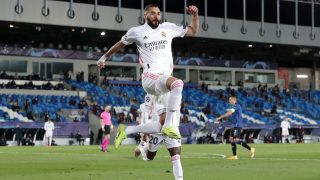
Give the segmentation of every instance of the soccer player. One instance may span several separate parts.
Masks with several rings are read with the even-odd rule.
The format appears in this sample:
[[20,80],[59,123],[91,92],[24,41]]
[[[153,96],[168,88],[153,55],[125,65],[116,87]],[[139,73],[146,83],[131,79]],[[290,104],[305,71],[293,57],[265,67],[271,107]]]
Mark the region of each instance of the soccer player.
[[47,122],[45,122],[44,126],[45,134],[44,139],[44,143],[46,146],[51,147],[53,134],[54,128],[55,130],[54,124],[51,120],[50,117]]
[[[183,178],[183,171],[180,159],[181,149],[181,139],[176,139],[170,138],[159,133],[155,134],[149,134],[148,139],[145,143],[135,150],[135,154],[137,158],[137,153],[140,152],[144,161],[152,161],[155,157],[162,143],[164,143],[167,148],[170,155],[173,167],[173,174],[176,180],[182,180]],[[164,120],[165,113],[163,113],[162,118]]]
[[[160,114],[164,112],[166,107],[168,97],[168,93],[167,93],[160,96],[155,96],[148,94],[146,94],[144,103],[140,105],[140,110],[139,108],[140,113],[138,119],[138,121],[140,125],[136,126],[131,126],[125,127],[125,131],[124,129],[125,134],[141,133],[141,139],[140,143],[137,148],[144,145],[148,140],[148,134],[153,133],[158,133],[160,128],[164,122],[164,120],[160,121],[159,114],[158,116],[159,112]],[[145,132],[145,127],[150,125],[157,128],[150,132],[150,130],[146,131]]]
[[285,143],[285,140],[289,141],[287,142],[290,143],[289,136],[289,129],[291,128],[290,124],[288,120],[288,118],[285,118],[281,123],[280,128],[281,126],[282,132],[282,143]]
[[[152,121],[152,114],[155,114],[153,107],[154,99],[152,95],[146,94],[144,103],[141,104],[139,110],[138,123],[143,127],[146,123],[151,124],[150,121]],[[148,133],[143,133],[139,132],[141,137],[140,142],[136,149],[135,150],[135,155],[136,157],[140,156],[141,153],[140,148],[142,148],[147,145],[148,140],[149,138]],[[154,124],[157,125],[161,123],[159,123]],[[155,119],[154,122],[157,122]]]
[[237,149],[236,144],[239,144],[250,151],[250,157],[253,158],[255,154],[255,148],[250,147],[248,144],[241,140],[240,141],[240,136],[243,125],[242,114],[242,108],[237,102],[237,98],[234,96],[230,96],[229,99],[230,108],[228,109],[226,113],[220,116],[215,119],[217,121],[221,121],[222,119],[230,116],[231,117],[232,127],[230,132],[230,136],[229,140],[231,144],[232,148],[233,156],[232,156],[227,159],[236,160],[238,159],[237,154]]
[[[183,171],[180,159],[181,147],[181,139],[175,139],[167,137],[160,133],[154,134],[144,134],[142,140],[138,146],[135,150],[135,156],[137,157],[141,154],[144,161],[150,161],[154,159],[158,150],[163,142],[166,146],[170,155],[173,167],[173,174],[176,180],[183,180]],[[166,105],[165,104],[169,96],[164,95],[159,98],[154,98],[153,103],[149,104],[149,108],[143,108],[145,105],[145,103],[141,105],[142,119],[146,109],[149,116],[152,116],[153,118],[148,118],[148,120],[159,122],[163,124],[165,120],[165,109]],[[176,120],[173,126],[176,128],[178,128],[180,120]],[[178,118],[180,112],[177,112],[173,118]]]
[[[137,129],[143,129],[144,129],[145,125],[151,125],[158,126],[158,130],[155,131],[159,131],[161,127],[161,124],[159,123],[155,120],[156,123],[151,123],[153,111],[154,111],[153,107],[154,100],[153,95],[147,94],[146,94],[144,103],[141,104],[139,110],[138,123],[139,121],[140,126],[135,126],[140,128]],[[137,131],[136,127],[135,129],[134,127],[133,129],[139,133],[141,137],[140,142],[137,148],[135,149],[139,149],[141,147],[139,146],[144,146],[147,141],[148,136],[146,136],[148,135],[140,132],[142,131]],[[148,131],[149,133],[149,130]]]
[[104,113],[103,111],[100,116],[101,128],[102,132],[104,132],[105,136],[103,140],[102,141],[101,147],[101,151],[106,152],[106,151],[109,152],[108,148],[110,137],[110,132],[112,128],[111,116],[110,114],[111,106],[107,105],[104,109]]
[[[164,123],[159,121],[158,114],[161,114],[166,109],[167,105],[167,100],[170,93],[168,92],[169,93],[162,94],[158,96],[156,96],[148,94],[145,96],[145,100],[141,109],[143,111],[140,125],[134,126],[126,126],[122,124],[119,125],[118,130],[117,136],[115,140],[115,145],[114,143],[116,150],[120,146],[122,141],[130,134],[141,133],[146,134],[155,133],[159,133],[163,124]],[[154,111],[154,104],[157,104],[159,111],[154,113],[151,111]],[[179,131],[178,127],[173,127],[175,131]],[[149,120],[151,119],[155,119],[153,121]],[[179,112],[180,114],[180,111],[176,111]]]
[[195,36],[198,32],[199,26],[198,7],[191,5],[186,7],[186,11],[191,15],[191,22],[189,26],[179,26],[175,24],[167,22],[161,23],[161,13],[159,7],[155,4],[150,4],[146,6],[144,14],[145,24],[137,27],[130,28],[126,34],[114,45],[97,61],[97,65],[103,69],[105,65],[105,61],[109,59],[112,55],[120,50],[125,46],[130,44],[135,43],[139,52],[139,61],[143,68],[142,81],[142,85],[145,91],[149,94],[158,96],[158,95],[170,92],[168,106],[166,109],[166,113],[165,122],[161,130],[166,135],[173,138],[180,139],[181,137],[180,133],[172,127],[174,114],[180,110],[181,98],[182,100],[183,81],[170,75],[173,73],[173,61],[171,47],[172,39],[176,37],[191,36]]

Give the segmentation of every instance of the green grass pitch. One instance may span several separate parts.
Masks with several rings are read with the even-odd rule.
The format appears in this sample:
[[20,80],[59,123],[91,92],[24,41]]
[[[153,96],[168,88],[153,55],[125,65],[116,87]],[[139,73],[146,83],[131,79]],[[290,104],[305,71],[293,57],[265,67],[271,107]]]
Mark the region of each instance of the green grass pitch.
[[[164,180],[173,179],[172,166],[167,150],[162,146],[153,162],[145,162],[138,158],[134,158],[133,153],[135,146],[131,145],[123,145],[118,151],[111,147],[109,152],[103,153],[99,151],[99,146],[58,146],[49,148],[45,147],[0,147],[0,180],[103,180],[140,180]],[[312,144],[257,144],[253,145],[256,149],[256,156],[253,160],[249,158],[249,151],[238,145],[238,160],[228,160],[222,157],[231,155],[231,148],[229,144],[223,145],[183,145],[181,159],[183,167],[185,180],[249,180],[253,179],[262,180],[313,180],[320,179],[320,143]]]

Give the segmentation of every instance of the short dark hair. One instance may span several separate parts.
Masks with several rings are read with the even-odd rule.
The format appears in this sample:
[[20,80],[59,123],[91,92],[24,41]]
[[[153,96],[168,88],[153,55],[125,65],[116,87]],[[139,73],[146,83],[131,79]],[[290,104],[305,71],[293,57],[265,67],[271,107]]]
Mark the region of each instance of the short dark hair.
[[148,8],[154,7],[158,7],[158,8],[160,7],[156,4],[149,4],[147,5],[146,5],[144,10],[147,11],[150,9]]
[[238,98],[234,95],[232,95],[228,98],[232,98],[236,99]]

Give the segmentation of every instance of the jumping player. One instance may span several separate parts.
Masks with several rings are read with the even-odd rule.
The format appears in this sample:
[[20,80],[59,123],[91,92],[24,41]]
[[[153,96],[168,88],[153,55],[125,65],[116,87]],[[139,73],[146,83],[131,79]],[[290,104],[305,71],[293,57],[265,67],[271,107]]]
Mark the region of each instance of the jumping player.
[[121,39],[121,40],[114,45],[98,60],[97,64],[100,68],[104,68],[106,59],[107,61],[112,55],[120,50],[125,46],[130,44],[135,43],[139,52],[139,61],[143,68],[142,81],[142,86],[147,93],[157,96],[165,93],[170,92],[168,106],[166,109],[166,113],[165,122],[161,130],[166,135],[173,138],[180,139],[181,137],[180,133],[172,126],[173,122],[173,117],[176,112],[179,111],[182,97],[183,81],[170,75],[173,73],[173,61],[171,47],[172,39],[176,37],[193,36],[198,33],[199,26],[198,7],[191,5],[186,7],[186,11],[191,15],[191,22],[189,26],[180,26],[168,22],[160,23],[161,19],[161,13],[159,7],[155,4],[151,4],[146,6],[144,14],[145,24],[143,25],[131,28]]

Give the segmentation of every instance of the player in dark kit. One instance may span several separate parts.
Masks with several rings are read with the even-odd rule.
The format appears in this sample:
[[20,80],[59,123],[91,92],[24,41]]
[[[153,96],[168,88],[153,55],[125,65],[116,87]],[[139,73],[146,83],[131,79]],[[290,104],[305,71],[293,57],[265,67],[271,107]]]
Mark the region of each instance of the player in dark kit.
[[232,156],[227,159],[236,160],[238,159],[236,150],[237,150],[236,144],[239,144],[250,151],[250,157],[253,158],[255,154],[255,148],[250,147],[248,144],[241,140],[240,141],[240,136],[243,125],[242,114],[242,107],[237,103],[237,99],[235,96],[231,96],[229,99],[230,108],[229,109],[228,108],[226,113],[222,115],[215,119],[217,121],[221,121],[222,119],[230,116],[231,121],[232,123],[232,127],[230,132],[230,136],[229,140],[231,144],[232,148],[233,156]]

